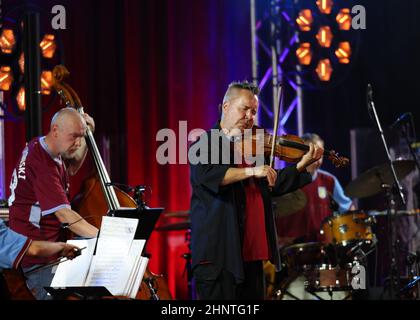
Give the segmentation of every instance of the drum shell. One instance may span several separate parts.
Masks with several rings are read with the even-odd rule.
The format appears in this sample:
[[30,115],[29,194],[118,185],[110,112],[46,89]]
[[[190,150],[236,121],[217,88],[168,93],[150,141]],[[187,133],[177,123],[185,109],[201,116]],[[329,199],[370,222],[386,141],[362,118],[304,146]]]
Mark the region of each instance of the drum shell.
[[310,292],[335,291],[344,291],[352,289],[352,266],[353,265],[349,264],[342,268],[335,266],[334,268],[330,265],[325,265],[305,268],[304,274],[306,279],[305,284],[305,289]]
[[295,244],[287,246],[283,249],[281,253],[282,257],[282,261],[284,261],[289,269],[298,272],[302,271],[308,266],[313,266],[327,264],[337,264],[333,256],[330,251],[329,245],[317,242],[311,242],[309,243]]
[[370,224],[370,218],[364,211],[351,211],[338,215],[330,216],[323,220],[320,231],[322,240],[325,243],[329,243],[335,245],[341,245],[345,246],[350,243],[365,240],[374,241],[374,235],[372,232]]

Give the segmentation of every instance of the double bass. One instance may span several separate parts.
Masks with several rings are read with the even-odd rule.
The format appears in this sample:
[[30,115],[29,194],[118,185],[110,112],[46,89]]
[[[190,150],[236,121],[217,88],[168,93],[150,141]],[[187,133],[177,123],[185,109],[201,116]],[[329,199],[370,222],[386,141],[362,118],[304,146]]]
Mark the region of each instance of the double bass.
[[[91,224],[99,228],[101,224],[102,218],[108,212],[117,210],[121,208],[137,208],[137,202],[129,195],[112,184],[103,161],[100,154],[92,132],[88,126],[85,137],[85,139],[89,150],[93,160],[97,175],[89,178],[84,181],[80,194],[76,197],[72,204],[73,209],[83,217],[89,217]],[[161,299],[168,300],[172,299],[163,276],[154,274],[147,268],[136,299],[146,300],[147,299],[156,300]],[[78,96],[74,90],[63,80],[69,76],[69,73],[65,66],[59,65],[54,67],[53,72],[53,86],[65,103],[67,107],[75,108],[80,114],[84,114],[84,109]]]

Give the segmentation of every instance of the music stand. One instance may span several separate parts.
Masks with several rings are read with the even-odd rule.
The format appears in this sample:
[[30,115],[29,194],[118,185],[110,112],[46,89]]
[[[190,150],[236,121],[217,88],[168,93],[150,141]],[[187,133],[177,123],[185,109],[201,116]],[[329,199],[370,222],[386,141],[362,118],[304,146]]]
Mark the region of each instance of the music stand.
[[73,287],[43,287],[53,298],[53,300],[64,300],[68,297],[72,295],[77,297],[83,300],[97,300],[103,297],[109,297],[113,296],[108,289],[102,286],[77,286]]
[[122,208],[108,212],[109,217],[110,216],[126,218],[137,218],[139,221],[135,234],[134,239],[143,239],[147,241],[149,239],[152,232],[153,231],[161,213],[163,212],[164,208],[151,208],[144,206],[145,207],[131,208]]

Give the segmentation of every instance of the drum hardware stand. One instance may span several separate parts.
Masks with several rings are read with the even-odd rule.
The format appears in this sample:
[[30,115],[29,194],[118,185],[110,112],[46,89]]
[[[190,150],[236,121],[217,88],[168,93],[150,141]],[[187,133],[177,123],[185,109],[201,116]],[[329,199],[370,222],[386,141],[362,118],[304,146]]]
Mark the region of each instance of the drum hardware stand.
[[[314,292],[313,291],[309,291],[305,289],[305,291],[306,291],[320,300],[327,300],[323,298],[318,295]],[[333,292],[335,292],[331,289],[329,289],[325,291],[328,292],[329,296],[330,296],[330,300],[333,300]],[[351,293],[349,294],[344,298],[340,300],[346,300],[350,298],[351,297]]]
[[[401,128],[401,132],[403,133],[404,139],[406,142],[417,168],[420,174],[420,162],[414,149],[414,148],[410,142],[409,132],[408,131],[405,125],[402,125]],[[416,136],[416,132],[415,130],[413,117],[411,113],[408,113],[410,117],[411,121],[412,137],[412,138],[415,142],[417,140]]]
[[365,243],[364,240],[360,240],[354,247],[349,250],[348,254],[354,255],[354,260],[359,261],[360,261],[360,264],[364,265],[368,264],[367,263],[366,259],[369,254],[376,250],[376,247],[377,241],[374,237],[371,244],[371,248],[366,252],[362,249],[363,244]]
[[189,252],[184,253],[182,256],[186,261],[185,267],[183,273],[183,277],[187,272],[187,280],[188,292],[190,300],[197,300],[195,285],[194,281],[193,276],[191,261],[191,254],[190,250],[191,244],[190,246],[191,240],[191,232],[189,229],[186,233],[185,237],[185,241],[186,243],[187,241],[188,245]]
[[[407,284],[404,288],[401,289],[401,293],[405,293],[411,289],[415,286],[417,286],[417,294],[416,298],[420,300],[420,252],[418,251],[416,252],[408,252],[407,258],[407,262],[411,267],[410,273],[413,275],[413,280]],[[413,267],[415,265],[416,270],[414,272]]]
[[[399,266],[397,262],[397,259],[395,243],[395,226],[394,217],[396,214],[395,207],[396,205],[394,197],[394,192],[395,190],[404,206],[406,203],[400,182],[398,179],[395,169],[384,134],[382,127],[377,114],[372,95],[372,88],[370,84],[368,84],[367,93],[367,102],[369,115],[376,125],[381,137],[393,177],[394,183],[392,187],[383,183],[381,187],[385,190],[388,200],[388,227],[389,239],[388,244],[391,264],[390,265],[390,285],[389,287],[391,300],[396,293],[398,298],[400,298],[399,292],[400,292]],[[379,175],[380,181],[383,181]],[[396,284],[398,288],[394,288]],[[395,283],[395,277],[397,281]],[[394,273],[398,272],[398,274]]]

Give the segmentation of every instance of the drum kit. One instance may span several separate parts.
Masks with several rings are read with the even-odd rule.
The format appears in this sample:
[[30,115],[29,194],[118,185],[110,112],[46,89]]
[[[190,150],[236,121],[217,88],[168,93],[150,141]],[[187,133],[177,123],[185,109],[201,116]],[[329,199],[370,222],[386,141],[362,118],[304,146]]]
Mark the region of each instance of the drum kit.
[[[341,213],[335,213],[321,221],[319,242],[300,243],[288,245],[281,249],[282,262],[286,272],[281,271],[275,285],[275,289],[270,291],[271,299],[288,300],[335,300],[352,299],[356,290],[366,288],[366,278],[367,256],[377,248],[378,239],[372,229],[377,223],[376,219],[381,216],[389,217],[389,210],[381,211],[372,211],[357,210]],[[389,165],[384,164],[368,170],[355,179],[345,188],[345,192],[349,197],[356,198],[368,197],[378,194],[388,186],[393,184],[393,178]],[[299,191],[273,200],[273,210],[277,216],[288,216],[305,207],[306,200]],[[394,161],[397,177],[402,179],[415,169],[415,162],[410,160]],[[420,209],[399,211],[393,210],[394,216],[419,215]]]
[[[281,249],[282,262],[285,267],[286,272],[281,272],[280,279],[276,280],[275,289],[270,291],[270,299],[291,300],[335,300],[352,299],[356,290],[365,288],[365,268],[367,264],[367,256],[377,248],[378,241],[373,229],[379,217],[385,217],[389,215],[389,211],[368,210],[357,210],[331,215],[322,221],[319,229],[321,241],[287,245]],[[345,193],[352,198],[363,198],[378,194],[393,183],[391,171],[388,165],[384,164],[368,170],[351,182],[345,189]],[[273,211],[276,216],[288,216],[304,208],[307,203],[306,195],[300,190],[273,199]],[[189,211],[164,213],[164,220],[171,223],[164,223],[155,228],[156,231],[174,231],[185,230],[189,240],[191,224]],[[408,160],[401,160],[393,162],[400,180],[414,170],[415,166],[414,161]],[[420,215],[420,209],[415,210],[400,210],[393,212],[397,216],[405,216]],[[183,255],[186,260],[186,270],[190,267],[190,252]],[[188,272],[189,288],[192,282],[192,273]],[[191,287],[190,292],[195,291]]]

